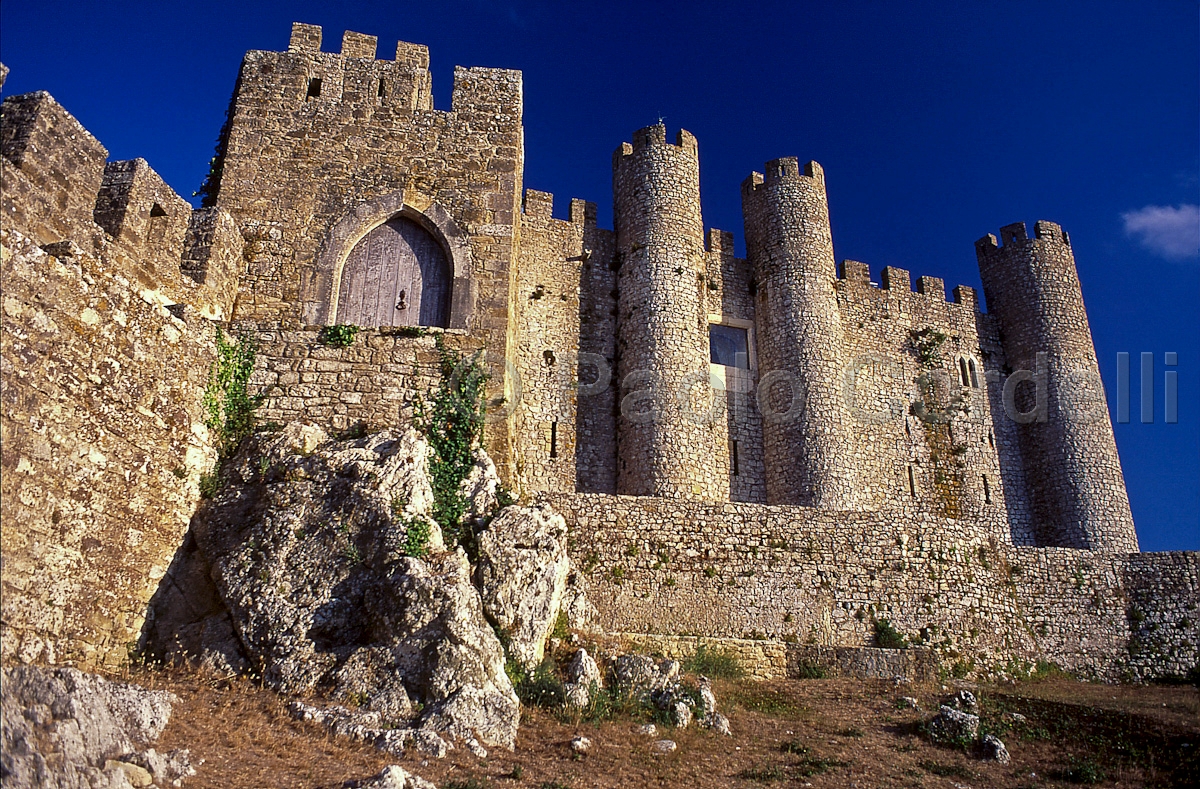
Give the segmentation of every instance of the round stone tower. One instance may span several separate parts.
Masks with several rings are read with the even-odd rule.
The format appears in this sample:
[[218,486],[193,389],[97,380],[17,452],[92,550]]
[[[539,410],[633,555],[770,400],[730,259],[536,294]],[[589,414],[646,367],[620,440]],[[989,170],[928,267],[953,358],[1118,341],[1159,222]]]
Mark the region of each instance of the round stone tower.
[[1035,224],[1035,238],[1028,238],[1024,222],[1001,228],[1001,246],[991,233],[975,243],[988,311],[998,322],[1007,363],[1014,371],[1004,383],[1005,413],[995,417],[1018,421],[1019,446],[1028,476],[1036,536],[1041,545],[1125,552],[1138,552],[1138,544],[1069,237],[1056,223],[1040,221]]
[[686,498],[716,498],[710,471],[713,442],[710,424],[713,399],[709,376],[708,322],[705,307],[705,264],[699,190],[699,168],[696,138],[680,130],[676,144],[667,143],[665,127],[660,124],[639,130],[614,153],[614,222],[617,239],[618,283],[618,375],[620,383],[618,493]]
[[849,509],[855,501],[855,475],[849,415],[842,388],[842,325],[835,292],[836,272],[823,171],[818,163],[809,162],[801,175],[796,157],[767,162],[765,176],[754,172],[741,186],[747,250],[757,290],[755,308],[760,377],[758,401],[763,418],[763,438],[768,503],[799,504],[831,509]]

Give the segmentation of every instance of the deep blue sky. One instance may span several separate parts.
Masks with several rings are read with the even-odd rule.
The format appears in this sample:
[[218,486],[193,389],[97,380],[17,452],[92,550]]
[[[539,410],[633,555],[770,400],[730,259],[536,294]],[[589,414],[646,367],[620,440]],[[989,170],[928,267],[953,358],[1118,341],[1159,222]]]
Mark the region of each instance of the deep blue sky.
[[[1118,351],[1156,354],[1157,423],[1138,424],[1137,380],[1133,381],[1133,423],[1115,428],[1143,550],[1200,549],[1200,363],[1196,301],[1200,264],[1189,243],[1171,259],[1127,235],[1122,215],[1152,206],[1175,207],[1200,204],[1200,16],[1196,0],[973,2],[670,3],[638,2],[411,2],[61,3],[44,0],[5,0],[0,8],[0,57],[12,70],[4,94],[47,89],[110,149],[112,158],[145,157],[181,194],[190,195],[204,175],[244,51],[286,48],[292,20],[324,25],[326,50],[337,51],[345,28],[380,36],[380,56],[389,58],[398,38],[430,45],[436,106],[448,108],[454,64],[519,68],[525,72],[526,186],[556,193],[560,216],[573,196],[597,201],[606,225],[611,215],[610,152],[635,130],[662,117],[672,131],[682,125],[700,138],[705,224],[735,231],[741,249],[740,181],[768,159],[786,155],[818,160],[826,171],[837,256],[867,261],[875,273],[888,264],[978,287],[973,241],[1009,222],[1051,219],[1071,232],[1103,375],[1112,400]],[[1162,354],[1179,352],[1180,423],[1162,424]],[[1150,241],[1167,232],[1150,211]]]

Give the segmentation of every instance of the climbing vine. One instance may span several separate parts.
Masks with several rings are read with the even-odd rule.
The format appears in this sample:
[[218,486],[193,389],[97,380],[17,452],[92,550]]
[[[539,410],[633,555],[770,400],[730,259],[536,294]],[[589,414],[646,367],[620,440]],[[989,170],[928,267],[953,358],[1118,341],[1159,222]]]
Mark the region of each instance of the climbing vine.
[[474,466],[473,449],[481,437],[484,421],[484,400],[487,377],[481,362],[481,351],[468,358],[446,346],[441,335],[435,335],[435,341],[439,357],[440,377],[438,387],[427,402],[423,397],[415,402],[415,415],[417,423],[427,437],[433,451],[429,472],[434,496],[433,517],[440,527],[448,545],[470,542],[471,535],[464,530],[463,518],[468,502],[461,490],[462,483]]
[[202,400],[205,411],[205,424],[212,433],[221,460],[227,459],[235,453],[244,439],[253,432],[255,424],[255,411],[265,398],[264,394],[250,394],[249,382],[253,372],[257,351],[257,343],[249,334],[240,334],[231,342],[218,326],[215,336],[217,359],[210,365],[208,379]]

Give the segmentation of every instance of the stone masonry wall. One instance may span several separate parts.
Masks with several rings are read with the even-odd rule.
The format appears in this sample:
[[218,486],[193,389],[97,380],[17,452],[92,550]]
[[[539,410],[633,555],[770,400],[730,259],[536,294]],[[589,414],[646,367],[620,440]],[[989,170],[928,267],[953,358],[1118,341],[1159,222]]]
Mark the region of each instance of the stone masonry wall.
[[[915,292],[909,287],[909,272],[889,267],[883,271],[881,287],[871,282],[867,265],[846,260],[836,290],[842,323],[845,365],[851,374],[846,380],[854,440],[850,453],[858,474],[857,506],[866,509],[893,509],[915,501],[929,503],[934,511],[948,518],[966,517],[989,525],[990,533],[1003,542],[1032,545],[1020,460],[1012,429],[1015,425],[1002,408],[1004,358],[992,319],[979,311],[974,290],[960,286],[954,290],[955,301],[948,303],[942,279],[921,276]],[[913,346],[918,332],[935,332],[943,337],[924,361]],[[975,378],[960,373],[968,360],[977,365]]]
[[199,496],[199,474],[210,471],[216,456],[205,428],[202,395],[215,354],[210,318],[226,317],[232,305],[243,246],[229,216],[217,208],[196,213],[141,160],[105,164],[106,150],[48,93],[7,97],[0,108],[3,228],[0,232],[0,278],[3,292],[0,486],[3,622],[0,645],[4,661],[92,664],[121,662],[138,637],[148,601],[180,542]]
[[[522,85],[519,71],[457,67],[450,111],[432,108],[427,47],[399,42],[393,61],[376,59],[375,37],[346,33],[340,54],[320,52],[321,28],[297,23],[287,52],[251,51],[243,62],[218,165],[215,204],[234,216],[249,245],[235,319],[277,325],[289,330],[338,322],[334,306],[342,263],[358,238],[402,211],[432,228],[448,248],[455,274],[449,326],[482,337],[491,378],[490,397],[510,395],[504,360],[515,359],[516,327],[512,325],[518,218],[523,167]],[[504,420],[487,425],[487,446],[506,480],[514,477],[511,422]]]
[[87,255],[52,257],[19,231],[7,227],[0,233],[3,279],[3,409],[0,419],[2,515],[3,660],[91,665],[124,661],[138,637],[146,606],[184,536],[197,500],[200,473],[210,471],[216,457],[203,423],[202,394],[214,354],[212,326],[192,312],[183,321],[170,312],[160,294],[136,287],[126,275]]
[[937,651],[946,667],[958,662],[976,672],[1019,668],[1044,658],[1081,674],[1111,679],[1186,673],[1200,658],[1200,625],[1194,611],[1200,600],[1200,557],[1196,554],[1107,554],[1059,548],[1013,548],[968,519],[949,520],[927,510],[900,517],[878,513],[832,513],[811,508],[592,495],[549,495],[544,497],[565,515],[570,529],[572,559],[589,576],[589,597],[600,611],[599,625],[607,631],[733,638],[761,638],[829,646],[867,646],[873,643],[873,619],[887,619],[900,631]]
[[576,489],[577,384],[580,316],[580,275],[589,212],[594,229],[595,208],[580,201],[572,201],[570,222],[553,219],[553,195],[528,189],[521,218],[517,300],[520,315],[516,366],[520,384],[515,423],[521,484],[532,490],[572,492]]
[[447,348],[468,357],[481,349],[481,342],[461,332],[432,330],[426,333],[402,329],[361,329],[349,347],[339,348],[323,343],[318,330],[281,330],[270,324],[260,327],[250,323],[238,323],[234,330],[251,333],[259,345],[255,372],[251,380],[252,391],[266,395],[257,415],[260,423],[312,422],[336,433],[353,429],[374,430],[411,424],[416,397],[427,397],[437,386],[440,379],[440,360],[435,339],[440,334]]

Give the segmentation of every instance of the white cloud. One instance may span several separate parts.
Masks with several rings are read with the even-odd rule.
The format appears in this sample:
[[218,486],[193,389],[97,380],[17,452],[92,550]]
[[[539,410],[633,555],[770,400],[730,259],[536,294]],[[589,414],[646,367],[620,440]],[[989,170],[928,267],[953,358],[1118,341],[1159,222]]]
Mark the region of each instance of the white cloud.
[[1200,256],[1200,205],[1184,204],[1176,207],[1151,205],[1122,214],[1126,234],[1137,238],[1146,249],[1169,260],[1180,260]]

